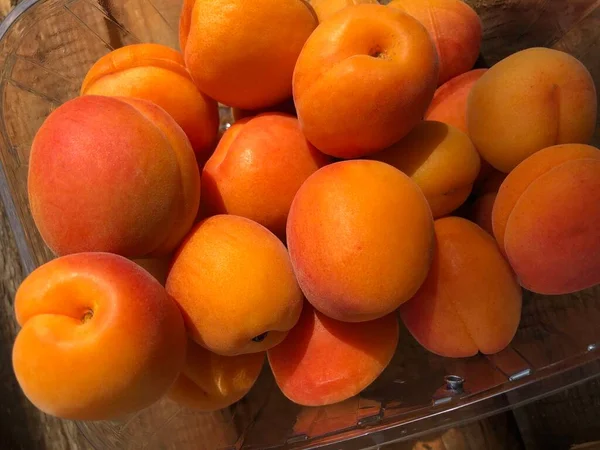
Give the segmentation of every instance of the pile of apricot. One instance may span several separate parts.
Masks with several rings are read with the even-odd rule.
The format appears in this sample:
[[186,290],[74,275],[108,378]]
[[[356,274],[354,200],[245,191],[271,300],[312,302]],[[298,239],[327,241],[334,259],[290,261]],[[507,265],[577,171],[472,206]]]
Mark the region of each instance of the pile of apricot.
[[[14,345],[13,366],[24,393],[41,410],[60,417],[87,420],[114,419],[149,406],[165,396],[191,408],[211,410],[227,407],[242,398],[252,387],[267,360],[280,390],[291,400],[302,405],[326,405],[354,396],[376,379],[403,345],[398,343],[400,321],[427,350],[449,358],[498,353],[510,343],[519,325],[523,288],[542,294],[568,294],[600,283],[600,150],[588,145],[595,131],[597,103],[594,83],[586,67],[568,53],[535,47],[513,54],[488,69],[473,69],[480,51],[482,24],[476,13],[460,0],[395,0],[387,5],[354,0],[186,0],[180,16],[180,51],[153,44],[137,44],[114,50],[95,63],[83,81],[80,95],[54,110],[40,128],[31,147],[28,184],[31,212],[42,237],[57,258],[38,268],[22,283],[15,300],[16,318],[22,327]],[[231,107],[236,121],[220,134],[218,104]]]

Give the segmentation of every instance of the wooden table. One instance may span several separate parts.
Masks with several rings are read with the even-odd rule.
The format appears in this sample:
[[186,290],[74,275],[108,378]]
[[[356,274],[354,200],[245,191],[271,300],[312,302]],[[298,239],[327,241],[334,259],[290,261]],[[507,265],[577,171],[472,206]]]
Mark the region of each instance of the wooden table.
[[[512,413],[508,413],[412,442],[386,447],[390,449],[434,449],[445,450],[531,448],[550,449],[557,442],[562,449],[572,444],[600,439],[600,384],[597,380],[553,396]],[[479,11],[486,29],[482,53],[487,63],[492,64],[507,54],[522,48],[540,45],[550,46],[569,51],[584,61],[596,79],[600,79],[600,59],[590,53],[596,45],[600,20],[599,4],[590,0],[470,0],[471,4]],[[17,329],[12,310],[12,300],[23,273],[4,208],[0,201],[0,450],[70,450],[91,448],[72,422],[61,420],[42,414],[25,399],[14,377],[10,361],[12,345]],[[0,0],[0,17],[4,17],[19,0]],[[507,40],[514,43],[510,48],[504,44]],[[513,20],[505,20],[508,12]],[[584,448],[600,448],[593,444]]]

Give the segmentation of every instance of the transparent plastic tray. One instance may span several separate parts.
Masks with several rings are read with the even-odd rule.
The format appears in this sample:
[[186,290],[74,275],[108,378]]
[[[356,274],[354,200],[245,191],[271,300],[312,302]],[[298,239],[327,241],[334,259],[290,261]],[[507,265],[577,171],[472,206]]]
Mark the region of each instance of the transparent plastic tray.
[[[521,326],[511,346],[499,354],[487,357],[482,355],[466,359],[445,359],[426,352],[403,329],[398,351],[391,365],[378,380],[359,396],[339,404],[326,407],[308,408],[292,404],[278,391],[267,367],[249,396],[231,408],[213,413],[201,413],[188,410],[166,400],[121,422],[88,422],[79,424],[80,429],[96,449],[169,449],[262,448],[338,448],[353,449],[374,447],[498,413],[600,375],[600,286],[578,294],[548,297],[526,293]],[[29,149],[36,131],[48,114],[63,102],[77,95],[81,81],[89,68],[98,58],[115,48],[136,42],[157,42],[177,48],[177,25],[181,1],[170,0],[26,0],[19,5],[0,26],[0,190],[26,273],[52,257],[36,230],[28,208],[26,180]]]

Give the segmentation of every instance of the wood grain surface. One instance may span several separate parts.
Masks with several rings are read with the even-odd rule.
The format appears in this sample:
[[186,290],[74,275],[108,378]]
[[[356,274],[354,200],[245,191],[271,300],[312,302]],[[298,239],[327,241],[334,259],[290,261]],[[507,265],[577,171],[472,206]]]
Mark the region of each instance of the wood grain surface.
[[[439,450],[560,449],[573,445],[600,439],[600,382],[594,381],[545,399],[511,413],[507,413],[410,442],[382,447],[387,450]],[[492,64],[511,53],[526,47],[542,45],[568,51],[582,60],[597,80],[600,79],[599,39],[600,35],[600,2],[589,0],[468,0],[482,18],[485,30],[482,57],[487,64]],[[16,289],[23,277],[23,272],[4,208],[0,201],[0,450],[84,450],[92,449],[73,422],[56,419],[41,413],[28,402],[20,391],[11,366],[11,350],[17,328],[14,318],[12,303]],[[550,322],[564,321],[564,304],[557,302],[557,311],[545,310]],[[18,0],[0,0],[0,17],[6,15]],[[121,39],[109,33],[109,39]]]

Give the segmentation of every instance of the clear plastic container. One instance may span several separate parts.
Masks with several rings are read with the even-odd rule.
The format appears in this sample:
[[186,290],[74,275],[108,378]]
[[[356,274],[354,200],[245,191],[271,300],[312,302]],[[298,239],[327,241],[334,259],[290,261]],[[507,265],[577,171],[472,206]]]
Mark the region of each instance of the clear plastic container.
[[[301,407],[291,403],[279,392],[267,367],[250,394],[232,408],[209,414],[190,411],[166,400],[121,422],[88,422],[79,424],[81,430],[96,449],[157,449],[242,448],[340,448],[351,449],[378,447],[385,443],[408,439],[430,431],[498,413],[600,375],[600,286],[581,293],[552,298],[526,293],[521,326],[511,346],[499,354],[462,359],[445,359],[426,352],[403,330],[399,349],[391,365],[377,381],[357,397],[336,405],[314,408]],[[26,180],[29,149],[36,131],[48,114],[61,103],[77,95],[80,84],[90,66],[100,57],[116,47],[138,42],[157,42],[177,48],[177,30],[180,0],[24,0],[0,26],[0,163],[0,189],[26,273],[52,257],[36,230],[28,208]]]

